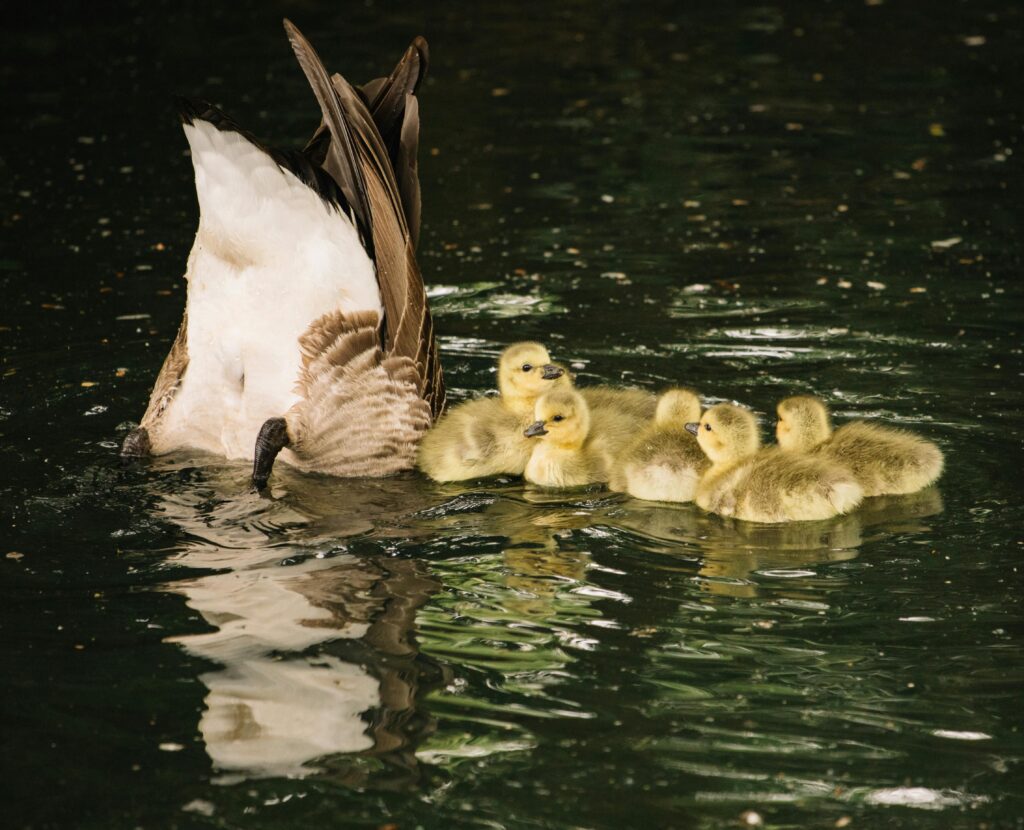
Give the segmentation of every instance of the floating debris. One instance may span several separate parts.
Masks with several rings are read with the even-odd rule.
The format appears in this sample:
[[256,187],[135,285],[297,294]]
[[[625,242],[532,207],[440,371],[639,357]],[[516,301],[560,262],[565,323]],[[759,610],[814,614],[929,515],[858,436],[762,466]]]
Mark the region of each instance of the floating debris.
[[19,561],[24,558],[24,554],[20,552],[16,551],[11,551],[6,554],[5,558],[10,560]]
[[177,752],[182,750],[185,748],[183,744],[172,742],[163,742],[165,743],[160,743],[158,748],[162,751],[171,752]]
[[615,200],[614,196],[607,194],[602,194],[600,199],[603,203],[610,204],[614,202]]
[[944,128],[942,124],[936,122],[929,125],[929,134],[933,137],[944,137],[945,133]]
[[878,281],[867,281],[866,285],[871,289],[880,291],[886,289],[886,284]]
[[931,248],[938,250],[947,250],[960,243],[963,241],[961,237],[956,236],[941,240],[936,240],[931,242]]
[[201,799],[195,799],[181,807],[181,811],[195,813],[207,817],[212,817],[215,812],[215,805],[211,802]]

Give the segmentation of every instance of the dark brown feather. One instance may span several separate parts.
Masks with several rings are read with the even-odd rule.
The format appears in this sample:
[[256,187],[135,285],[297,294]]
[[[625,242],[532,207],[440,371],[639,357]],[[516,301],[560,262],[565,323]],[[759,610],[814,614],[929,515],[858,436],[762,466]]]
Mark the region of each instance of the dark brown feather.
[[147,408],[140,425],[149,428],[161,417],[179,389],[189,362],[187,343],[187,326],[188,318],[186,309],[176,337],[158,375]]
[[361,223],[372,228],[372,217],[366,197],[366,188],[361,176],[361,168],[356,159],[353,139],[328,75],[315,51],[297,28],[286,19],[284,25],[295,54],[321,108],[324,121],[331,133],[332,140],[326,150],[322,167],[334,178]]
[[[357,88],[377,128],[392,165],[411,237],[415,248],[418,244],[421,213],[421,201],[417,161],[419,137],[419,121],[418,104],[415,94],[426,75],[429,59],[429,51],[425,38],[416,37],[390,75],[385,78],[376,78]],[[323,120],[303,151],[314,162],[322,165],[330,140],[330,133]]]
[[[372,251],[384,310],[383,331],[384,355],[410,358],[418,375],[417,387],[436,417],[444,406],[444,386],[425,290],[415,257],[414,247],[391,160],[374,120],[363,99],[342,76],[336,74],[329,82],[326,70],[310,44],[288,20],[285,27],[294,50],[320,104],[327,128],[331,134],[331,145],[326,154],[325,168],[333,176],[363,184],[359,195],[366,208],[372,230]],[[390,107],[388,91],[400,85],[414,88],[422,74],[407,69],[400,73],[401,62],[393,74],[396,82],[386,81],[378,93],[385,107]],[[354,161],[357,165],[356,171],[345,168]],[[344,151],[335,145],[345,144]]]

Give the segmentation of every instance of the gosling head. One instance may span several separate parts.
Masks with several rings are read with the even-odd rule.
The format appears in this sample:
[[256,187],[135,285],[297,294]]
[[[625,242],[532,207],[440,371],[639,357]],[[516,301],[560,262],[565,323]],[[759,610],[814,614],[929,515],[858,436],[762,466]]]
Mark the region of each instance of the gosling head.
[[780,401],[776,408],[779,418],[776,427],[776,438],[779,446],[784,450],[808,451],[827,440],[831,436],[832,428],[830,417],[825,404],[818,398],[811,396],[793,396]]
[[701,403],[698,393],[692,389],[680,387],[667,390],[659,396],[655,417],[655,422],[658,427],[669,429],[682,429],[687,423],[700,421],[701,413]]
[[587,437],[590,427],[590,416],[589,409],[582,395],[570,388],[552,390],[539,398],[535,405],[535,421],[523,432],[526,437],[539,437],[550,444],[567,449],[577,449],[582,446]]
[[501,396],[514,406],[518,403],[528,410],[532,410],[534,403],[539,396],[552,389],[555,385],[568,384],[569,380],[564,368],[553,364],[547,349],[541,343],[531,342],[521,342],[509,346],[502,352],[498,365],[498,385]]
[[686,423],[686,429],[696,436],[699,444],[705,454],[714,464],[729,463],[740,460],[756,453],[760,447],[760,437],[757,423],[752,413],[744,408],[730,404],[719,404],[704,412],[699,422]]

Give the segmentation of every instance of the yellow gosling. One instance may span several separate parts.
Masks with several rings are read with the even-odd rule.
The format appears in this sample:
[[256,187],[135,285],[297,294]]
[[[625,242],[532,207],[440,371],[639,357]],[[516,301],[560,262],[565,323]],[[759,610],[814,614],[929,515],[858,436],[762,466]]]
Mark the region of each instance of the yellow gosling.
[[730,404],[719,404],[705,412],[698,422],[687,423],[687,429],[694,435],[711,464],[698,483],[695,500],[700,507],[711,512],[748,521],[775,523],[781,522],[826,519],[848,512],[859,505],[864,493],[850,471],[834,461],[808,454],[785,452],[779,447],[762,449],[756,420],[750,411]]
[[601,410],[609,410],[629,419],[634,423],[650,421],[655,415],[658,399],[654,394],[640,389],[624,387],[621,388],[604,385],[578,388],[592,411]]
[[592,428],[592,414],[583,396],[576,389],[560,388],[547,393],[538,400],[535,407],[535,420],[523,433],[536,442],[524,472],[527,481],[541,486],[557,488],[575,487],[607,481],[613,455],[605,438]]
[[778,445],[786,451],[809,453],[843,464],[852,472],[867,496],[914,493],[933,483],[941,474],[944,464],[942,452],[937,446],[906,431],[859,421],[852,422],[833,431],[830,415],[824,402],[814,396],[794,396],[782,400],[777,407],[779,418],[776,428]]
[[557,386],[569,386],[570,382],[564,368],[552,364],[547,349],[538,342],[522,342],[510,346],[503,351],[498,363],[499,397],[473,399],[450,409],[422,439],[417,454],[417,467],[435,481],[446,482],[466,480],[504,474],[522,474],[534,445],[523,432],[534,419],[534,406],[539,395]]
[[699,477],[710,467],[710,462],[701,449],[695,437],[685,430],[687,422],[697,422],[701,416],[700,398],[694,390],[676,387],[665,392],[659,398],[654,419],[623,451],[616,460],[610,482],[610,489],[625,492],[636,498],[651,501],[676,502],[693,501]]

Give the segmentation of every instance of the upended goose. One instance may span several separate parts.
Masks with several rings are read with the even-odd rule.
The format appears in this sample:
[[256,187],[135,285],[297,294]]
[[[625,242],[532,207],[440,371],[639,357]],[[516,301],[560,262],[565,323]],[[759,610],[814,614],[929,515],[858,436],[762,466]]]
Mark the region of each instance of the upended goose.
[[122,450],[125,455],[163,454],[185,446],[237,459],[254,458],[253,484],[264,488],[276,457],[301,470],[344,476],[382,476],[412,468],[419,439],[444,408],[445,390],[424,286],[415,258],[420,208],[417,162],[419,119],[415,92],[427,69],[427,42],[417,37],[391,75],[356,90],[338,73],[331,77],[306,38],[286,19],[285,31],[322,111],[322,125],[301,153],[266,148],[215,108],[203,103],[182,103],[181,114],[194,165],[201,220],[187,266],[188,295],[183,322],[158,377],[141,424],[126,437]]

